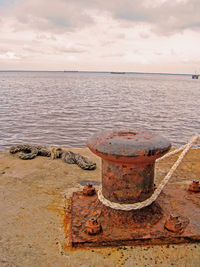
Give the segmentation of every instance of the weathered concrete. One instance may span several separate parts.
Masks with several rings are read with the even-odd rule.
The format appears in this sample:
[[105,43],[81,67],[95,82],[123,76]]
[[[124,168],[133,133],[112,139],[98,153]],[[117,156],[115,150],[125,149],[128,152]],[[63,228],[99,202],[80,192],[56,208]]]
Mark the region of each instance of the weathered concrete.
[[[164,246],[145,246],[106,248],[80,249],[70,249],[63,225],[64,212],[67,207],[67,198],[70,197],[72,192],[80,189],[85,180],[100,181],[101,174],[100,160],[86,149],[69,149],[73,151],[89,157],[97,163],[97,169],[94,171],[85,171],[81,169],[76,165],[70,165],[63,162],[59,159],[52,160],[51,158],[39,157],[29,161],[24,161],[6,152],[0,152],[0,262],[0,266],[64,266],[177,266],[199,266],[200,258],[200,244],[162,245]],[[184,186],[194,179],[199,179],[200,175],[200,166],[199,162],[200,150],[192,150],[189,154],[179,169],[177,170],[168,186],[173,186],[174,183],[180,186]],[[158,182],[165,174],[175,157],[157,165],[156,178]]]

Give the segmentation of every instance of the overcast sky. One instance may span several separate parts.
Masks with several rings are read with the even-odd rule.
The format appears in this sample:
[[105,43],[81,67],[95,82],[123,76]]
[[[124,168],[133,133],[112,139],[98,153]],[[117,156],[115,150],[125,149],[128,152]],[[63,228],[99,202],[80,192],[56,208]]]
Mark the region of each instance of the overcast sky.
[[176,73],[187,73],[200,72],[200,0],[0,0],[0,70],[73,70],[106,71],[165,72]]

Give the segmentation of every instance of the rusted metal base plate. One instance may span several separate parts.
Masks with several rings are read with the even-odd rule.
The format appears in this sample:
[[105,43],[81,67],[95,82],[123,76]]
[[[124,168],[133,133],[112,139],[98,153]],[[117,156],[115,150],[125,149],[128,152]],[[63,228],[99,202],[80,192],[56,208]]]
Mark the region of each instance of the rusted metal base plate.
[[[102,205],[99,201],[96,194],[92,196],[86,196],[81,192],[75,192],[73,195],[71,205],[71,245],[75,247],[82,246],[86,246],[90,247],[95,246],[109,246],[143,244],[167,244],[174,243],[195,242],[200,241],[200,193],[191,192],[184,189],[179,189],[166,189],[162,192],[157,201],[150,206],[138,211],[131,211],[127,212],[123,211],[115,211]],[[166,220],[170,214],[179,215],[184,231],[175,233],[167,230],[164,226]],[[91,218],[96,218],[101,225],[102,231],[96,235],[90,235],[86,233],[85,228],[86,223]]]

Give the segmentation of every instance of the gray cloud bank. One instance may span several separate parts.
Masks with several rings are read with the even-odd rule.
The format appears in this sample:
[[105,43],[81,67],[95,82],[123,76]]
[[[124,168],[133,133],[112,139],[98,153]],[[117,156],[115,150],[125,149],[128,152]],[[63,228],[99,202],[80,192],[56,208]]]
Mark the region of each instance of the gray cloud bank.
[[0,60],[2,69],[47,69],[56,70],[65,69],[127,71],[189,73],[199,68],[200,53],[198,46],[200,39],[200,0],[75,0],[8,0],[0,1]]
[[171,34],[182,31],[186,29],[190,29],[196,31],[200,29],[200,4],[199,0],[156,0],[152,1],[148,0],[110,0],[106,1],[102,0],[58,0],[54,1],[46,0],[15,0],[14,4],[7,7],[3,7],[1,16],[12,16],[17,20],[18,24],[15,25],[15,30],[19,27],[30,28],[60,33],[76,30],[95,23],[93,14],[108,15],[115,19],[124,27],[132,27],[139,24],[146,24],[150,25],[151,29],[158,34]]

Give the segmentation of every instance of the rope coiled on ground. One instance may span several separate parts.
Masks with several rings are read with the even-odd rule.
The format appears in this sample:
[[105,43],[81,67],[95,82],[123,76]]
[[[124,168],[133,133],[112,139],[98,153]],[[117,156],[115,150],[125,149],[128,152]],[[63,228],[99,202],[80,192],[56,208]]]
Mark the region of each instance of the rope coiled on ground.
[[76,164],[81,168],[85,170],[92,170],[96,169],[96,163],[93,162],[89,160],[85,157],[77,153],[75,153],[71,151],[67,151],[62,154],[62,160],[67,163],[70,164]]
[[45,147],[43,146],[36,145],[32,145],[24,144],[25,145],[12,146],[9,151],[12,154],[18,153],[18,157],[21,159],[25,160],[29,160],[35,158],[37,156],[43,156],[50,157],[51,155],[51,151]]
[[37,156],[41,156],[50,157],[53,159],[60,158],[62,157],[63,162],[70,164],[76,164],[81,168],[85,170],[95,170],[96,168],[96,163],[91,161],[87,158],[83,156],[78,153],[75,153],[71,151],[65,151],[61,148],[57,147],[53,147],[51,150],[44,146],[34,145],[23,144],[25,145],[22,145],[12,146],[9,151],[12,154],[16,154],[17,152],[17,156],[21,159],[25,160],[29,160],[33,159]]
[[130,211],[133,210],[141,209],[152,204],[158,197],[165,186],[168,182],[179,165],[188,151],[190,150],[192,146],[200,140],[200,136],[197,134],[195,134],[188,143],[180,148],[165,155],[157,161],[157,162],[174,154],[179,152],[179,151],[183,150],[177,160],[164,178],[151,196],[151,197],[141,202],[134,203],[132,204],[122,204],[114,202],[112,202],[104,197],[102,193],[102,188],[99,189],[97,194],[99,199],[104,205],[116,210]]

